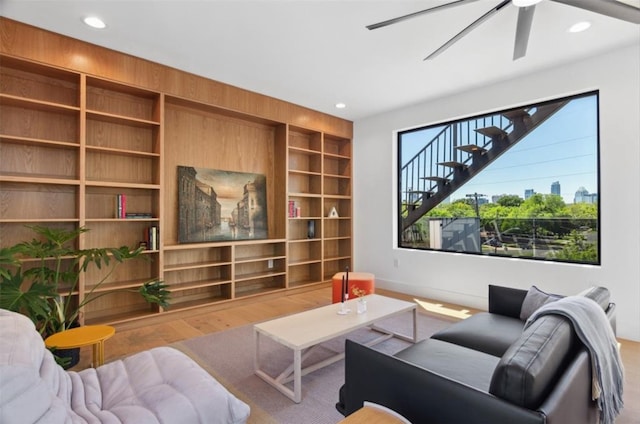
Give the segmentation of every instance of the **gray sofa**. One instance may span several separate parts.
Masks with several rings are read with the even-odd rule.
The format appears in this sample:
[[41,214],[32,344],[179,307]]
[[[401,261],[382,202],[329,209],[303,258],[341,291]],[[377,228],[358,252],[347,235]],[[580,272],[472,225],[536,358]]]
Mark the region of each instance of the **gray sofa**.
[[55,424],[70,423],[128,423],[135,424],[180,423],[238,424],[246,422],[250,413],[249,406],[232,395],[224,387],[186,355],[172,348],[162,347],[149,350],[98,367],[77,372],[65,371],[57,364],[30,320],[23,315],[0,309],[0,423],[14,424],[47,423]]
[[[377,403],[396,411],[414,423],[521,423],[578,424],[597,423],[598,409],[591,397],[591,361],[588,353],[577,337],[569,320],[557,315],[546,315],[538,318],[525,330],[525,320],[536,308],[554,296],[541,297],[533,288],[529,291],[490,285],[488,311],[475,314],[392,356],[384,354],[352,341],[346,341],[345,383],[340,390],[337,408],[343,415],[349,415],[361,407],[364,401]],[[615,305],[609,302],[609,290],[599,287],[581,293],[601,305],[615,332]]]

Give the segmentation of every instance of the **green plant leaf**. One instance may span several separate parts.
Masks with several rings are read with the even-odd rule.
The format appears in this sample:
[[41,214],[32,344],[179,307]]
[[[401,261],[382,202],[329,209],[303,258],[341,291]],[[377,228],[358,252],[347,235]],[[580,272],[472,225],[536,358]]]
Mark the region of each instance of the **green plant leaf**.
[[168,286],[162,281],[151,281],[147,282],[140,287],[139,292],[148,303],[157,304],[162,307],[166,309],[170,306],[170,302],[169,304],[171,292],[167,290]]
[[47,285],[37,282],[30,284],[26,290],[22,289],[24,281],[24,277],[19,270],[16,274],[9,273],[9,278],[4,277],[0,278],[0,308],[22,313],[30,317],[36,326],[40,326],[40,320],[50,314],[51,310],[51,306],[49,300],[57,294]]
[[19,261],[16,257],[16,254],[20,252],[18,246],[14,246],[12,247],[4,247],[0,248],[0,277],[6,278],[10,278],[11,274],[8,268],[17,268],[21,265]]
[[[118,264],[136,258],[150,260],[149,256],[143,254],[144,248],[133,249],[127,246],[80,249],[76,247],[78,237],[89,229],[82,227],[73,229],[55,228],[34,225],[28,227],[37,235],[32,240],[19,243],[11,248],[0,248],[0,304],[7,309],[16,310],[30,317],[41,332],[50,334],[67,329],[76,321],[85,305],[103,296],[118,292],[139,292],[148,303],[156,303],[164,307],[168,306],[169,293],[164,284],[156,282],[138,289],[120,289],[103,291],[97,290],[103,283],[107,282]],[[100,273],[100,281],[90,281],[90,287],[80,296],[77,291],[80,275],[88,270],[93,265],[99,270],[106,270]],[[35,259],[35,261],[22,262],[23,259]],[[23,269],[25,263],[29,264]]]

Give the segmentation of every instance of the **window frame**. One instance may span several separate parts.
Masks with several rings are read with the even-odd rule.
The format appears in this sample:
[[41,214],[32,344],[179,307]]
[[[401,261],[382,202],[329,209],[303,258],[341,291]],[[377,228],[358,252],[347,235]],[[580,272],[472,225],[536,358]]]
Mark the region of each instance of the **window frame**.
[[[601,227],[602,219],[601,208],[600,135],[600,96],[599,89],[538,102],[527,103],[520,106],[496,109],[492,111],[415,127],[397,131],[395,137],[397,153],[396,176],[397,180],[396,217],[396,248],[405,249],[476,255],[550,262],[593,265],[600,266],[602,261],[601,242]],[[402,170],[405,165],[403,161],[403,149],[402,141],[405,135],[447,126],[504,113],[508,111],[538,107],[557,102],[568,101],[567,106],[572,100],[593,97],[595,104],[593,111],[595,120],[593,133],[589,137],[595,137],[595,180],[597,200],[596,205],[596,214],[594,227],[597,234],[595,240],[597,260],[588,260],[558,259],[560,258],[516,255],[509,255],[486,253],[482,251],[478,252],[464,250],[435,248],[424,246],[415,246],[409,245],[403,239],[403,234],[407,231],[403,227],[404,202],[407,202],[406,192],[411,191],[411,187],[404,187]],[[516,142],[514,146],[526,139],[529,135],[537,130],[537,128]],[[452,193],[452,195],[464,186],[463,184]],[[447,200],[446,199],[439,201],[438,206]],[[574,217],[568,219],[579,220]],[[476,199],[476,212],[478,210]],[[425,215],[418,219],[424,219]],[[539,218],[533,217],[533,221]],[[535,229],[533,235],[535,240]]]

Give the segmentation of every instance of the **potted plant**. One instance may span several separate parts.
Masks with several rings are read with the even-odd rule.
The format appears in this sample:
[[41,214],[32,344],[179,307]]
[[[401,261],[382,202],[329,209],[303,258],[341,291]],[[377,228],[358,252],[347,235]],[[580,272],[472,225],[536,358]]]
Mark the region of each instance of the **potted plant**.
[[[99,248],[79,249],[75,247],[76,239],[89,229],[82,227],[71,230],[41,226],[29,226],[37,236],[31,240],[0,249],[0,307],[6,309],[22,313],[32,320],[43,337],[77,326],[83,306],[114,291],[97,292],[96,290],[108,279],[118,264],[135,258],[146,259],[142,252],[142,248],[132,249],[126,246]],[[136,291],[149,303],[157,304],[165,308],[169,306],[169,293],[164,282],[153,280],[144,283],[137,289],[121,289],[116,291]],[[81,275],[91,266],[106,270],[104,277],[81,296],[76,294]]]

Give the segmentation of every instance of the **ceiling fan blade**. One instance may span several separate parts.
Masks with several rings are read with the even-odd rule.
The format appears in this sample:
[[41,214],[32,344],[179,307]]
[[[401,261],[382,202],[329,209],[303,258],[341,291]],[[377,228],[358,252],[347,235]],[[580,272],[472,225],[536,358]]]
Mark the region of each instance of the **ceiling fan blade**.
[[478,0],[456,0],[456,1],[438,6],[426,9],[409,14],[387,20],[377,23],[366,26],[367,29],[372,30],[391,25],[397,23],[429,13],[440,10],[443,10],[448,8],[470,3]]
[[535,10],[535,5],[533,6],[519,8],[515,38],[513,60],[516,60],[526,55],[529,37],[531,30],[532,23]]
[[621,20],[637,24],[640,24],[640,9],[630,5],[614,0],[552,0],[552,1],[583,9]]
[[423,60],[430,60],[434,58],[450,47],[452,45],[496,13],[500,11],[502,8],[511,3],[511,0],[503,0],[502,2],[487,12],[475,21],[461,31],[432,53]]

